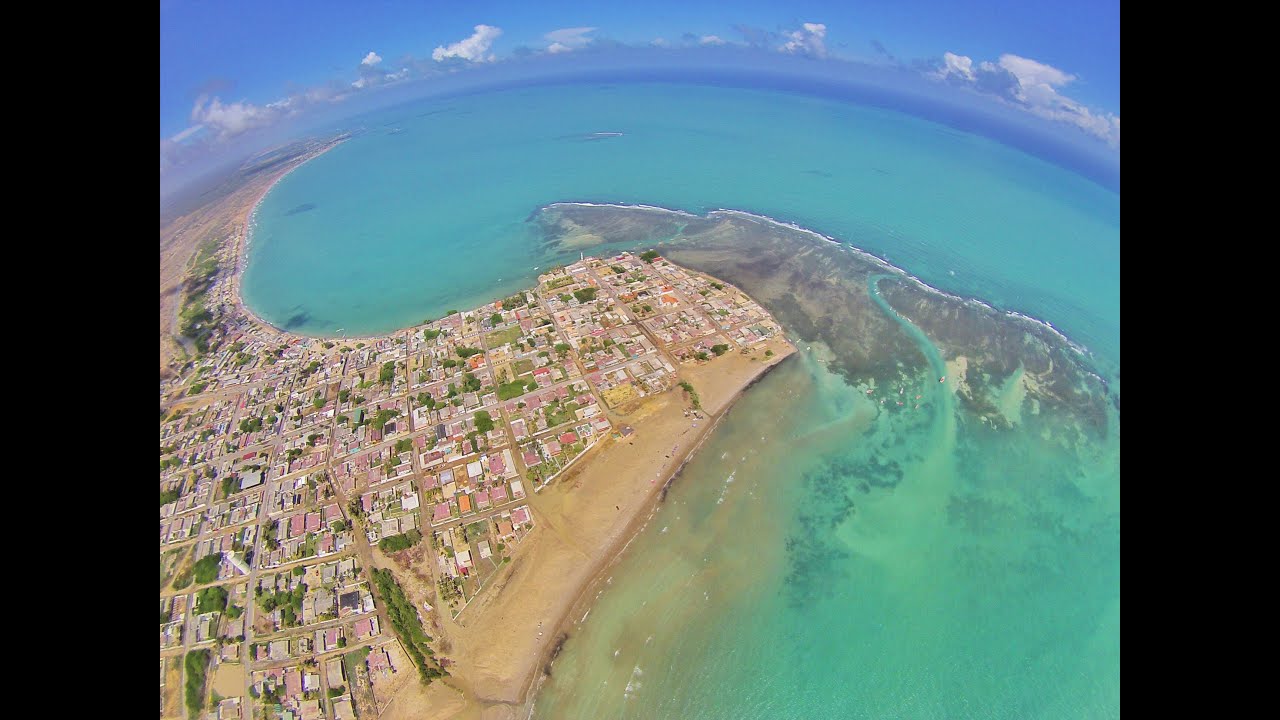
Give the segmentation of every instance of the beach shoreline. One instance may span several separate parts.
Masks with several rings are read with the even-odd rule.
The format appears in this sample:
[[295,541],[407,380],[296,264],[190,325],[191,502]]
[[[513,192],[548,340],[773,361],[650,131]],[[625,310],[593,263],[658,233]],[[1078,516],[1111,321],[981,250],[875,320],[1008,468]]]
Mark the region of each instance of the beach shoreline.
[[275,325],[251,310],[243,300],[242,285],[243,275],[247,269],[249,249],[251,245],[257,211],[261,203],[277,184],[299,168],[349,140],[350,136],[338,137],[328,145],[301,159],[295,164],[281,173],[267,185],[249,207],[243,217],[242,231],[235,236],[235,243],[232,249],[235,264],[231,278],[231,294],[235,308],[256,323],[268,327],[277,332],[292,336],[306,337]]
[[704,410],[696,418],[689,399],[678,386],[645,400],[633,413],[613,419],[617,425],[631,424],[636,431],[626,438],[612,437],[585,463],[530,499],[536,526],[506,567],[456,620],[441,615],[441,629],[452,647],[446,651],[453,676],[444,682],[462,695],[463,706],[437,707],[428,702],[415,703],[416,714],[397,717],[515,719],[529,717],[555,657],[589,615],[599,592],[605,587],[632,544],[663,504],[667,493],[747,390],[797,351],[792,342],[778,336],[744,354],[729,354],[708,365],[680,366],[680,375],[697,389]]
[[596,563],[588,579],[579,589],[571,603],[566,606],[548,638],[549,648],[545,649],[531,667],[521,693],[521,703],[530,715],[539,690],[546,679],[565,641],[572,638],[572,631],[586,621],[595,600],[595,593],[602,589],[612,575],[612,571],[623,559],[628,548],[646,527],[665,501],[668,492],[687,466],[745,393],[783,362],[796,353],[792,346],[788,351],[776,355],[770,362],[761,363],[759,372],[741,379],[736,390],[728,398],[720,398],[717,411],[708,417],[710,421],[693,444],[673,459],[673,466],[659,484],[655,483],[644,502],[627,522],[618,540],[603,555]]

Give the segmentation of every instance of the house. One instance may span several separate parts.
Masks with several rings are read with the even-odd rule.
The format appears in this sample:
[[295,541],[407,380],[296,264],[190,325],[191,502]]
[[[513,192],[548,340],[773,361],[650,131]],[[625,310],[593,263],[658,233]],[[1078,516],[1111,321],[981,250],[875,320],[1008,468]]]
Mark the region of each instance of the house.
[[294,698],[300,696],[302,692],[302,678],[300,673],[294,668],[289,668],[284,674],[285,694],[286,698]]
[[353,590],[351,591],[342,593],[339,597],[339,608],[342,613],[353,612],[359,611],[361,606],[359,591]]
[[276,640],[269,644],[268,656],[270,660],[277,661],[289,658],[289,645],[288,640]]
[[450,515],[449,507],[448,503],[441,502],[435,505],[432,518],[432,522],[440,522],[449,519]]
[[263,484],[263,475],[261,471],[245,471],[241,477],[240,490],[245,490]]
[[370,673],[391,671],[394,672],[394,667],[391,663],[385,649],[381,648],[377,648],[369,653],[366,659],[367,666]]
[[507,487],[503,484],[498,484],[489,491],[490,500],[493,504],[497,504],[508,499]]
[[472,511],[472,505],[470,496],[466,494],[457,495],[459,508],[462,513],[468,513]]
[[378,619],[376,615],[364,618],[354,624],[353,629],[357,639],[362,640],[369,637],[376,636],[379,632]]
[[528,523],[530,520],[529,510],[527,506],[523,506],[512,511],[512,519],[514,523],[521,524]]

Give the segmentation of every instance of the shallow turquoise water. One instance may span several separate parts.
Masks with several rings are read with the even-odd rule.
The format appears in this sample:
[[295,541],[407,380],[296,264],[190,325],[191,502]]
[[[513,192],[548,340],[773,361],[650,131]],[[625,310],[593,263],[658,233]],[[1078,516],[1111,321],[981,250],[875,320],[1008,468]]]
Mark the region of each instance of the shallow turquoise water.
[[[533,267],[554,261],[538,252],[524,220],[537,206],[563,200],[644,203],[700,212],[724,207],[748,210],[811,227],[884,256],[931,284],[1048,320],[1103,357],[1119,357],[1119,196],[1083,178],[992,141],[891,111],[778,92],[655,84],[548,86],[424,102],[382,113],[364,123],[369,131],[299,169],[280,183],[261,204],[243,292],[250,307],[275,324],[309,334],[366,334],[387,331],[532,283]],[[623,137],[584,141],[591,132],[623,132]]]
[[[905,392],[924,395],[919,411],[888,414],[803,352],[750,391],[682,475],[665,505],[627,553],[585,624],[574,632],[537,703],[538,718],[1099,718],[1119,715],[1119,415],[1104,440],[1066,449],[1044,440],[1041,429],[1055,420],[1025,408],[1014,430],[996,431],[965,416],[932,378]],[[769,92],[661,85],[543,87],[430,102],[389,112],[367,122],[370,131],[301,168],[279,184],[261,205],[243,290],[250,307],[278,325],[311,334],[378,333],[479,303],[535,281],[533,267],[552,264],[524,219],[539,205],[562,200],[645,203],[695,211],[731,206],[799,223],[882,255],[933,285],[1045,319],[1091,349],[1103,371],[1119,368],[1119,196],[1081,178],[997,143],[888,111]],[[621,138],[584,141],[585,134],[620,131]]]
[[1119,716],[1119,440],[1115,431],[1103,442],[1068,451],[1041,440],[1035,417],[1011,431],[993,431],[957,414],[949,388],[926,377],[905,392],[923,395],[919,411],[881,414],[875,400],[846,385],[804,352],[775,371],[744,397],[687,469],[661,508],[624,556],[585,622],[575,628],[538,698],[533,717],[551,719],[638,718],[1106,718]]

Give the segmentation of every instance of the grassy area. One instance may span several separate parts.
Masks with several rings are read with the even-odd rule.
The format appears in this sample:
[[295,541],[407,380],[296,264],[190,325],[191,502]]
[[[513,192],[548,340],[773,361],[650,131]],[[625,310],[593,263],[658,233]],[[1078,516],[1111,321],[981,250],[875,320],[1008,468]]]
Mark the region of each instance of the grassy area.
[[210,656],[210,651],[206,649],[189,651],[184,658],[185,674],[185,701],[190,717],[194,718],[199,717],[204,704],[206,677]]
[[343,655],[342,659],[347,679],[354,684],[357,676],[356,671],[360,666],[371,651],[370,647],[366,646],[347,653]]
[[574,402],[565,403],[563,406],[557,401],[544,407],[545,416],[549,427],[555,427],[562,424],[577,419],[575,414],[578,407]]
[[536,382],[531,380],[517,380],[512,382],[500,384],[497,389],[498,398],[503,401],[518,397],[526,393],[537,389],[538,386]]
[[490,333],[486,338],[486,342],[489,348],[498,348],[513,342],[519,338],[524,334],[521,328],[518,324],[507,328]]

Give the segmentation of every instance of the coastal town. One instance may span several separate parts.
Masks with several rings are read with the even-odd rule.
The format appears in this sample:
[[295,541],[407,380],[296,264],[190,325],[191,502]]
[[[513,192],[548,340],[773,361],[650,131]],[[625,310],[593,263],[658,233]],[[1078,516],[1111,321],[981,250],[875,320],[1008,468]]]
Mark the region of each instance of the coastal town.
[[450,651],[438,640],[442,627],[467,621],[467,610],[503,573],[543,522],[539,495],[565,477],[592,482],[582,469],[602,447],[644,435],[645,425],[631,419],[650,399],[670,393],[683,398],[683,414],[692,424],[705,417],[696,387],[685,379],[688,372],[742,355],[761,366],[790,349],[778,324],[760,305],[734,286],[676,265],[653,251],[586,258],[539,274],[536,287],[379,338],[307,338],[280,331],[256,319],[240,305],[237,272],[213,276],[200,301],[221,311],[206,315],[197,350],[179,373],[160,382],[160,701],[162,718],[279,718],[306,720],[378,717],[404,682],[428,683],[450,676]]

